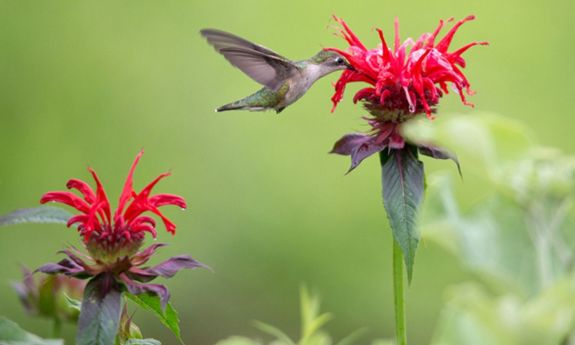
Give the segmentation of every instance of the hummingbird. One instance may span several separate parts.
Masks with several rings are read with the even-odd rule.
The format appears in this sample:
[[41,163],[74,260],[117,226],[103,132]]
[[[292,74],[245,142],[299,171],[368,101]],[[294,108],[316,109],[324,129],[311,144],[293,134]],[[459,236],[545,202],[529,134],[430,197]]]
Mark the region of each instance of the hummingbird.
[[333,51],[322,50],[309,59],[298,61],[292,61],[261,45],[256,44],[230,33],[215,29],[204,29],[199,32],[209,43],[233,65],[257,82],[264,86],[260,90],[244,98],[217,108],[217,112],[242,109],[252,111],[261,111],[271,109],[275,110],[278,114],[288,106],[301,98],[316,81],[326,75],[335,71],[353,68],[344,57]]

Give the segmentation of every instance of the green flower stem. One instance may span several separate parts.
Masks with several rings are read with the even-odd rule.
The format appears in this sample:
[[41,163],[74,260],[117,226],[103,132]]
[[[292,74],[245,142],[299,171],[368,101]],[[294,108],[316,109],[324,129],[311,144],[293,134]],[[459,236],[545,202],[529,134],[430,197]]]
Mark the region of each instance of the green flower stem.
[[61,338],[62,325],[62,321],[57,317],[55,317],[53,321],[52,336],[54,339],[58,339]]
[[405,320],[404,291],[403,262],[403,257],[401,249],[399,245],[395,239],[393,239],[393,273],[394,295],[395,325],[396,345],[406,345],[407,343]]

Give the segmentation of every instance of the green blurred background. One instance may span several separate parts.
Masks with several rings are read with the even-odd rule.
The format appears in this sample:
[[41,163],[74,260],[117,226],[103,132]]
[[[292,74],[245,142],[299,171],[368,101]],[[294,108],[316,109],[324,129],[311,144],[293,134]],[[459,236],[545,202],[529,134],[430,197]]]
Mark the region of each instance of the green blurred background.
[[[380,27],[391,36],[393,17],[400,17],[403,38],[435,29],[439,19],[477,14],[477,21],[466,24],[456,37],[454,48],[473,40],[488,40],[492,45],[469,50],[467,75],[478,94],[470,99],[479,110],[493,111],[528,124],[541,142],[574,153],[573,120],[565,115],[572,105],[575,67],[572,62],[574,29],[572,1],[422,1],[202,1],[0,1],[0,157],[0,213],[36,205],[42,192],[63,189],[67,178],[76,177],[88,180],[87,165],[97,169],[113,201],[117,198],[132,159],[141,147],[147,150],[135,179],[137,189],[165,170],[174,172],[156,190],[183,195],[191,206],[185,213],[175,209],[165,211],[178,225],[176,238],[160,230],[158,240],[171,243],[156,259],[186,252],[211,266],[215,271],[182,272],[169,282],[173,303],[180,312],[184,338],[188,344],[211,344],[232,334],[255,335],[251,320],[264,320],[295,335],[298,327],[298,288],[303,282],[322,293],[324,308],[337,316],[327,329],[338,338],[367,325],[370,339],[393,335],[390,259],[390,233],[380,199],[379,169],[374,158],[346,177],[348,159],[327,154],[333,142],[346,132],[365,129],[360,108],[351,104],[352,87],[335,114],[330,114],[333,75],[321,81],[302,99],[281,114],[238,112],[215,114],[212,109],[255,91],[259,87],[212,50],[197,33],[201,28],[214,27],[234,32],[295,59],[309,57],[324,46],[346,47],[343,41],[333,35],[332,13],[344,18],[369,47],[379,43],[373,28]],[[8,282],[20,278],[19,263],[32,267],[59,259],[55,252],[67,243],[80,244],[76,231],[55,225],[27,225],[0,229],[0,312],[40,335],[49,336],[50,323],[26,316]],[[444,288],[470,276],[437,244],[423,242],[417,256],[414,280],[408,292],[409,336],[415,344],[428,343],[441,306]],[[173,344],[176,340],[149,314],[140,310],[135,316],[145,335]],[[438,118],[453,112],[474,113],[451,94],[442,101]],[[450,163],[425,161],[429,172],[455,168]],[[478,191],[464,194],[468,205],[480,199]],[[473,170],[473,162],[461,161],[464,170]],[[473,191],[473,176],[462,183]],[[73,339],[74,328],[65,328],[67,339]]]

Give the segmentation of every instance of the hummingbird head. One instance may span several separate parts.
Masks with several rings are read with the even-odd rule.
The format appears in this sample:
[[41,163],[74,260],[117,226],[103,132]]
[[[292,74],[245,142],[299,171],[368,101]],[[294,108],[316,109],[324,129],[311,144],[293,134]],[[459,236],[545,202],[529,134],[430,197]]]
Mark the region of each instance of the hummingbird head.
[[322,50],[311,58],[311,62],[321,67],[322,70],[327,74],[338,70],[342,70],[346,69],[355,70],[347,61],[343,56],[336,52],[327,50]]

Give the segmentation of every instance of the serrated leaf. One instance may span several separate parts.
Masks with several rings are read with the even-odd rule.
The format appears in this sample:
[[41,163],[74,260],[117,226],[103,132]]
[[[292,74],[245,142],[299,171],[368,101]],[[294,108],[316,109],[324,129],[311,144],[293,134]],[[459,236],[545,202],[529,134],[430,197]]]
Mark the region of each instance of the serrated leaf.
[[380,154],[382,165],[382,180],[384,204],[393,234],[402,251],[407,271],[408,281],[411,282],[415,255],[419,240],[419,234],[416,227],[416,222],[424,191],[424,176],[423,163],[418,160],[416,147],[408,145],[403,150],[392,150],[389,154],[384,152]]
[[29,208],[16,210],[0,217],[0,226],[4,226],[9,225],[25,223],[55,223],[66,224],[67,222],[73,215],[69,212],[63,209],[47,206],[41,206],[34,208]]
[[54,339],[46,340],[24,330],[17,324],[12,321],[7,319],[3,317],[0,317],[0,345],[62,345],[64,344],[63,340],[58,339]]
[[161,345],[161,342],[155,339],[148,338],[146,339],[128,339],[125,343],[125,345]]
[[146,293],[135,295],[126,292],[126,297],[133,301],[142,308],[151,312],[174,334],[179,341],[183,344],[180,332],[178,313],[169,302],[163,310],[160,299],[157,295]]
[[107,345],[114,344],[118,328],[121,310],[121,293],[113,278],[106,275],[99,275],[88,282],[85,289],[81,306],[81,310],[78,324],[77,345]]

